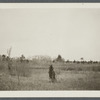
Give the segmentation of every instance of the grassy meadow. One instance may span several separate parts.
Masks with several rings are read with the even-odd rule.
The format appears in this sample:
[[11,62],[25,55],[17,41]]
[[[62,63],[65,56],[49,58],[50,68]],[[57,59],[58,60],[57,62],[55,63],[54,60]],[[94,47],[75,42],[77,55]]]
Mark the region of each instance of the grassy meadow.
[[[28,61],[30,62],[21,62],[16,60],[12,60],[11,65],[11,70],[8,69],[8,63],[9,62],[0,60],[0,88],[1,92],[3,90],[100,90],[100,63],[90,64],[84,63],[72,63],[60,62],[44,61],[34,60],[36,59],[32,60]],[[55,74],[56,72],[56,77],[57,81],[53,83],[50,81],[48,73],[50,64],[52,64],[54,68]]]

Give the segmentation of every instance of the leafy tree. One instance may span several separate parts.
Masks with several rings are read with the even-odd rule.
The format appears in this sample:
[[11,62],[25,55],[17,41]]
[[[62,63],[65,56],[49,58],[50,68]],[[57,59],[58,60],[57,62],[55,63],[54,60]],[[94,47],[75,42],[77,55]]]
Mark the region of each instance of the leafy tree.
[[61,55],[58,55],[58,58],[57,56],[56,61],[63,62],[64,62],[64,60]]
[[20,60],[22,63],[25,59],[25,56],[22,54],[20,58]]
[[6,55],[3,54],[2,56],[2,60],[5,61],[6,59]]

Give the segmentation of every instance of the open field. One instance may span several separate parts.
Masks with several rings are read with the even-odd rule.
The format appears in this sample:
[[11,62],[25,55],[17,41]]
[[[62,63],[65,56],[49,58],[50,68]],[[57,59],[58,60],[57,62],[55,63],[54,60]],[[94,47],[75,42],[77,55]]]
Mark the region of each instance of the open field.
[[15,5],[14,3],[7,6],[7,4],[0,6],[0,91],[22,91],[49,90],[57,90],[57,91],[61,90],[65,91],[66,90],[100,90],[100,5],[96,4],[97,5],[86,4],[82,3],[77,5],[67,3],[57,4],[56,3],[52,4],[33,4],[25,5],[27,4]]
[[36,63],[32,62],[32,61],[28,63],[24,62],[22,63],[14,61],[12,63],[12,69],[10,72],[7,67],[7,62],[1,62],[0,65],[0,90],[100,90],[100,63],[94,64],[87,64],[65,63],[53,63],[54,71],[55,69],[56,77],[57,81],[53,83],[49,80],[49,74],[48,76],[49,66],[51,63],[52,62],[45,63],[47,62]]
[[23,90],[27,91],[44,90],[72,90],[100,90],[100,5],[93,5],[93,8],[91,4],[88,5],[83,3],[79,6],[67,4],[55,4],[42,4],[44,5],[39,4],[33,5],[16,5],[12,4],[7,7],[6,5],[0,7],[0,41],[0,91],[18,91]]

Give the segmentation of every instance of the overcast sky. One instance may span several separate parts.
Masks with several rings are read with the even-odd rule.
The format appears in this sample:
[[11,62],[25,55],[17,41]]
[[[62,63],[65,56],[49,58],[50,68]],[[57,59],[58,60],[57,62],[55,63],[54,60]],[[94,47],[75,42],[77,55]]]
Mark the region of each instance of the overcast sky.
[[35,8],[31,9],[0,9],[0,54],[7,54],[7,49],[11,47],[12,45],[12,52],[11,56],[13,57],[15,56],[19,56],[23,53],[26,57],[30,56],[39,55],[47,55],[52,57],[56,57],[59,53],[66,61],[67,59],[74,60],[79,60],[82,56],[86,60],[100,60],[100,9],[84,8],[75,9],[69,8],[70,9],[66,8],[65,9],[61,8],[44,8],[40,9],[38,8]]

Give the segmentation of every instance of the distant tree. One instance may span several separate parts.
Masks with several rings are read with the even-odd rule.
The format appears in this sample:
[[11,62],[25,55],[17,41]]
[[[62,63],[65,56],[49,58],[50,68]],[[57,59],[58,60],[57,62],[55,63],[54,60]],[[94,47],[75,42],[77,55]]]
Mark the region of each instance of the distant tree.
[[80,62],[80,61],[76,61],[78,65]]
[[22,63],[25,59],[25,56],[22,54],[20,58],[20,60]]
[[10,57],[8,55],[6,58],[6,61],[9,61],[10,59]]
[[2,57],[5,58],[6,58],[6,55],[3,54]]
[[5,61],[6,59],[6,55],[3,54],[2,57],[2,61]]
[[79,59],[82,61],[85,59],[83,57]]
[[58,55],[57,59],[58,61],[62,59],[61,55]]
[[30,60],[26,59],[26,62],[29,63],[29,61]]
[[55,60],[54,60],[51,62],[55,63]]
[[82,57],[81,59],[80,57],[81,63],[84,63],[84,58]]
[[74,63],[76,63],[75,59],[73,62]]
[[92,62],[94,61],[90,60],[90,64],[94,63]]
[[66,63],[69,63],[71,61],[67,60]]
[[56,61],[60,62],[64,62],[64,59],[60,56],[62,55],[58,55],[58,58],[57,56]]

